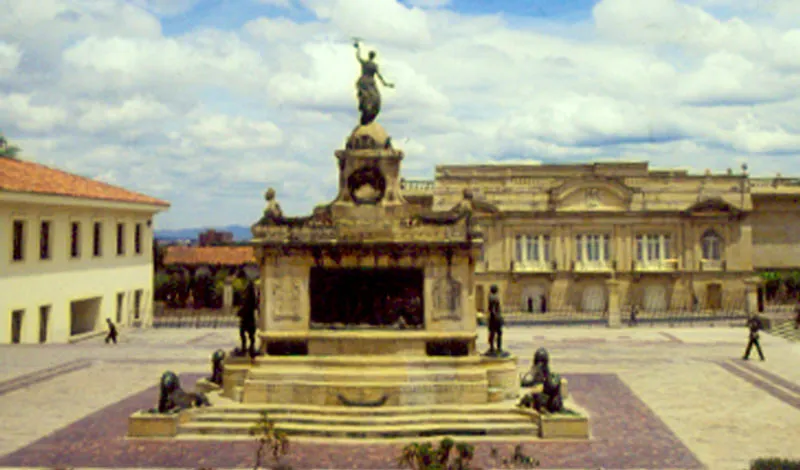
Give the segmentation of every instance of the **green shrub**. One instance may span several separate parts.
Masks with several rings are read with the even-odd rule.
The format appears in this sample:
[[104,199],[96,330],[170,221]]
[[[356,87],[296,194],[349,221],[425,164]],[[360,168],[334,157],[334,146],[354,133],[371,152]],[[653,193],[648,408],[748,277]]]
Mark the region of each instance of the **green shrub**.
[[169,274],[165,273],[157,273],[154,277],[154,294],[155,300],[160,301],[166,300],[168,292],[171,287],[171,279]]
[[778,458],[760,458],[751,462],[750,470],[800,470],[800,460],[793,460]]
[[398,464],[402,467],[408,467],[414,470],[467,470],[471,469],[470,463],[474,456],[474,446],[466,443],[456,443],[450,438],[444,438],[436,449],[429,443],[420,444],[415,442],[408,445],[404,448],[401,455],[398,459]]
[[288,453],[290,444],[289,437],[284,431],[278,429],[273,420],[270,419],[266,411],[261,411],[259,422],[250,429],[250,435],[256,437],[257,443],[254,470],[258,470],[262,467],[265,451],[269,451],[274,464],[271,468],[291,470],[292,466],[280,462]]

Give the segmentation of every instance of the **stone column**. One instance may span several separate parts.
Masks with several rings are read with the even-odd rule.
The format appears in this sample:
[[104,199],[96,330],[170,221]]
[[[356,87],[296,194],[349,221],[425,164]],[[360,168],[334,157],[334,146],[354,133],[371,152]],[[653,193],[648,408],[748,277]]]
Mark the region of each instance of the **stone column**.
[[758,289],[759,279],[746,279],[745,282],[745,312],[749,315],[758,313]]
[[269,289],[270,283],[273,282],[271,279],[274,269],[275,259],[271,257],[259,257],[260,279],[260,289],[261,293],[259,305],[258,330],[263,333],[267,331],[268,318],[270,311],[270,305],[271,297]]
[[619,281],[615,279],[611,279],[606,282],[608,293],[608,327],[613,328],[617,328],[621,327],[620,295],[619,290]]

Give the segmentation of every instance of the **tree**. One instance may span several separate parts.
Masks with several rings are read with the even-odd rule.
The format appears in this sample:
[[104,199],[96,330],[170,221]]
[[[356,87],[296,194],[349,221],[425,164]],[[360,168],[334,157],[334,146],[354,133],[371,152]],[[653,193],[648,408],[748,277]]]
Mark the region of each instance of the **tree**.
[[0,158],[5,158],[16,159],[18,154],[22,150],[17,146],[9,145],[4,135],[0,133]]

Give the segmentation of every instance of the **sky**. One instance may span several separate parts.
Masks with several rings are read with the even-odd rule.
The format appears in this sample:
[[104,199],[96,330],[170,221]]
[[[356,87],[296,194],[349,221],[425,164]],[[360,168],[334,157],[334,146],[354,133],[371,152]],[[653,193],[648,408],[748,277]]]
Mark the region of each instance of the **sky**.
[[359,121],[354,85],[359,73],[351,37],[363,38],[365,50],[376,50],[381,72],[396,88],[383,90],[383,110],[378,119],[404,154],[403,175],[410,179],[432,179],[435,165],[498,162],[580,163],[594,161],[649,161],[651,167],[723,172],[747,163],[753,176],[796,175],[800,157],[800,5],[797,0],[401,0],[0,0],[0,131],[22,150],[21,157],[168,200],[173,207],[155,220],[157,229],[250,225],[262,215],[264,190],[273,186],[286,214],[302,215],[335,197],[338,179],[334,154]]

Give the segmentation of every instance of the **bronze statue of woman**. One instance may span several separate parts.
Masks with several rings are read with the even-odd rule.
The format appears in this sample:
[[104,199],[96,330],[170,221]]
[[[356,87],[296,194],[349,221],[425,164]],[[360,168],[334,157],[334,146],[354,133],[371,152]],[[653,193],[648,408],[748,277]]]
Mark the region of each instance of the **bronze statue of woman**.
[[356,57],[361,65],[362,73],[356,84],[361,117],[360,121],[361,125],[367,125],[375,120],[380,111],[381,103],[381,97],[375,79],[376,75],[383,85],[390,88],[394,88],[394,85],[386,82],[379,72],[378,66],[375,62],[376,53],[373,51],[368,52],[368,59],[364,60],[361,55],[360,43],[357,39],[354,44],[356,50]]

